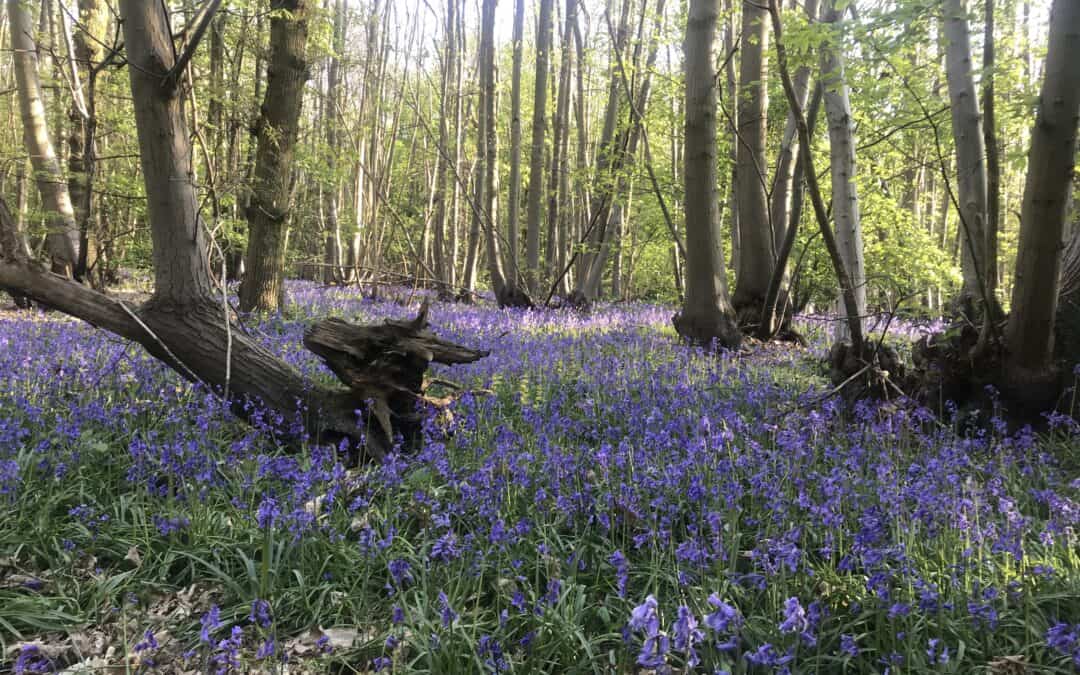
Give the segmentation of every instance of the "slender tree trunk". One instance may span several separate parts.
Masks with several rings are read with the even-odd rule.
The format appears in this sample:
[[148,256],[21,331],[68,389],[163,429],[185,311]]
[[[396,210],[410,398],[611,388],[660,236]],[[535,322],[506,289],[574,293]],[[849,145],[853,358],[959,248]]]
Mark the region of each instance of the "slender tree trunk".
[[62,11],[59,19],[64,25],[65,37],[73,52],[72,57],[73,84],[76,88],[69,113],[70,129],[68,140],[68,185],[79,234],[79,256],[75,271],[76,278],[90,278],[89,270],[96,265],[95,252],[96,246],[94,221],[93,196],[94,177],[96,172],[96,131],[97,127],[96,94],[99,73],[95,66],[101,57],[101,48],[98,42],[105,39],[106,9],[100,0],[79,0],[80,29],[72,33],[67,24],[67,16]]
[[341,94],[341,65],[340,58],[345,48],[345,0],[336,0],[334,11],[332,49],[327,66],[327,84],[323,113],[326,147],[330,150],[327,154],[327,170],[329,181],[324,193],[327,228],[327,240],[334,250],[327,252],[327,258],[333,258],[332,266],[324,270],[328,276],[327,281],[346,283],[355,278],[355,261],[347,270],[344,264],[340,210],[340,183],[336,149],[341,141],[339,137]]
[[[798,140],[794,117],[789,111],[785,125],[772,188],[770,213],[773,223],[774,246],[778,252],[783,241],[789,217],[794,181],[795,166],[798,153],[797,146]],[[806,107],[809,90],[810,66],[805,64],[797,69],[792,80],[798,100],[802,106]],[[818,12],[818,0],[806,0],[805,5],[808,20],[816,21]]]
[[[1001,174],[995,108],[995,24],[994,20],[995,4],[994,0],[985,0],[985,18],[983,56],[983,125],[987,172],[987,213],[985,237],[986,257],[986,285],[989,293],[996,294],[998,286],[998,235],[1000,224]],[[997,304],[997,297],[991,297],[992,301]]]
[[30,158],[43,207],[47,214],[47,246],[54,271],[70,276],[76,271],[79,258],[79,233],[72,202],[48,128],[38,68],[37,46],[34,39],[35,29],[26,4],[21,0],[7,0],[8,21],[11,33],[11,43],[14,56],[16,80],[26,148]]
[[[560,275],[566,266],[568,241],[567,232],[567,213],[571,210],[568,201],[571,197],[569,187],[569,124],[573,61],[573,28],[577,21],[577,0],[566,0],[565,19],[554,129],[553,149],[550,176],[556,187],[549,187],[548,215],[548,235],[546,251],[546,269],[548,278]],[[558,293],[566,294],[566,280],[564,275],[559,283]]]
[[[728,146],[728,155],[730,165],[729,182],[726,189],[728,196],[726,202],[730,216],[731,268],[738,271],[740,258],[738,191],[738,105],[732,105],[730,111],[730,142]],[[737,94],[737,82],[734,53],[736,46],[735,38],[733,0],[724,0],[724,56],[726,60],[725,73],[726,89],[730,98],[734,101]]]
[[784,91],[790,109],[795,115],[799,138],[799,152],[807,169],[805,173],[806,183],[822,238],[841,289],[846,317],[851,337],[852,352],[859,360],[867,355],[854,286],[848,273],[835,236],[830,225],[827,212],[815,171],[811,146],[809,126],[796,96],[787,63],[786,49],[783,41],[782,24],[776,0],[768,0],[768,9],[776,42],[777,61]]
[[1077,126],[1080,119],[1080,59],[1075,58],[1080,51],[1080,4],[1072,0],[1054,0],[1051,10],[1049,41],[1044,75],[1032,137],[1021,215],[1020,237],[1012,298],[1012,307],[1007,328],[1008,363],[1012,372],[1010,380],[1022,380],[1030,375],[1041,376],[1052,370],[1054,323],[1058,303],[1064,231],[1077,147]]
[[[853,123],[846,79],[842,44],[826,44],[821,51],[821,74],[824,91],[824,106],[828,123],[830,142],[830,162],[832,193],[832,207],[837,243],[842,259],[854,291],[856,315],[835,324],[834,342],[844,342],[851,338],[848,326],[856,321],[863,325],[866,312],[866,281],[859,205],[855,182],[855,169],[856,165]],[[841,13],[833,0],[827,0],[826,23],[840,22]],[[844,311],[844,297],[838,297],[837,306]]]
[[540,273],[540,232],[542,212],[542,198],[544,194],[544,154],[547,131],[547,98],[550,56],[552,45],[553,0],[540,0],[540,10],[537,42],[534,99],[527,220],[526,263],[526,281],[529,292],[534,295],[539,291]]
[[275,311],[281,307],[284,299],[285,236],[289,189],[289,179],[298,132],[304,85],[308,77],[308,67],[306,59],[308,0],[273,0],[272,8],[279,11],[271,19],[271,50],[265,98],[257,125],[257,149],[252,200],[248,208],[249,238],[244,275],[239,292],[240,308],[244,311],[260,310]]
[[714,341],[719,347],[736,348],[741,338],[728,297],[721,233],[718,220],[716,114],[717,102],[714,49],[720,0],[690,0],[685,43],[685,81],[686,91],[684,203],[687,232],[686,299],[682,309],[673,319],[676,330],[685,338],[707,345]]
[[[519,260],[520,200],[522,131],[521,124],[521,78],[524,31],[524,0],[515,0],[514,7],[511,115],[510,168],[508,207],[508,260],[511,274],[517,276],[520,269]],[[536,291],[527,275],[526,279],[531,293]]]
[[[587,305],[598,298],[602,276],[606,262],[613,228],[611,218],[613,203],[619,196],[615,187],[617,173],[623,162],[625,149],[623,136],[617,133],[622,97],[615,52],[622,53],[625,49],[627,40],[630,2],[625,0],[621,4],[620,20],[615,31],[609,67],[610,79],[603,126],[597,152],[596,171],[600,185],[596,188],[588,211],[589,221],[583,225],[588,233],[585,253],[580,256],[574,298],[577,303]],[[616,5],[615,0],[608,0],[609,13]]]
[[987,197],[986,151],[977,94],[974,83],[967,14],[963,0],[944,0],[944,32],[946,40],[946,70],[952,115],[952,125],[956,148],[957,174],[957,198],[959,202],[961,263],[964,278],[961,296],[974,307],[981,308],[984,297],[992,297],[993,289],[989,286],[987,249],[986,245]]
[[452,93],[456,69],[456,11],[458,0],[448,0],[444,33],[445,47],[440,92],[439,139],[439,149],[436,160],[436,212],[434,224],[434,269],[439,282],[452,285],[454,261],[447,249],[447,230],[453,225],[449,221],[456,216],[448,205],[449,197],[447,187],[447,183],[451,175],[457,171],[457,165],[450,166],[450,159],[456,151],[451,149],[451,118],[456,105],[452,99]]
[[743,0],[741,33],[737,125],[737,207],[739,211],[739,257],[733,303],[742,323],[755,323],[760,316],[774,264],[773,232],[765,186],[768,96],[766,58],[768,48],[767,13],[759,3]]

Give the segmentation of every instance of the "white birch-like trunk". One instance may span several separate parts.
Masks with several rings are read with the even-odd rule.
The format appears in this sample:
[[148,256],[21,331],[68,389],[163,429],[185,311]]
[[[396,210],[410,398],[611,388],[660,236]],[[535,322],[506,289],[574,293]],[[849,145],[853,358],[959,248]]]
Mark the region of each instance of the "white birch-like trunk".
[[[854,135],[848,87],[846,79],[842,44],[835,45],[825,44],[821,53],[821,67],[825,109],[830,141],[830,167],[832,186],[833,217],[835,222],[836,240],[841,257],[853,287],[860,324],[865,326],[863,318],[866,314],[866,280],[859,206],[855,182],[856,165]],[[838,342],[850,340],[849,322],[836,321],[833,338]],[[825,21],[833,23],[840,21],[840,13],[831,2]],[[838,295],[837,306],[841,313],[845,313],[843,298]]]

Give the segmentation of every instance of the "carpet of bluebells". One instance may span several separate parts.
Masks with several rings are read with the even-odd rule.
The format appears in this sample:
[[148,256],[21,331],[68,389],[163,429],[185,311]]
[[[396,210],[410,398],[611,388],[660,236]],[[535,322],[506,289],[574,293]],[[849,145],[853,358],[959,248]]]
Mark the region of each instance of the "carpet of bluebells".
[[[810,349],[769,346],[718,356],[678,344],[670,327],[670,308],[631,304],[599,308],[589,315],[498,310],[488,306],[435,304],[431,318],[441,336],[492,352],[481,362],[436,371],[466,388],[449,413],[431,415],[422,449],[373,467],[347,468],[334,447],[310,447],[292,456],[275,443],[272,428],[292,422],[265,414],[253,427],[235,420],[214,394],[190,386],[132,345],[56,314],[5,313],[0,327],[0,671],[51,672],[120,664],[129,672],[899,673],[904,672],[1075,672],[1080,670],[1080,427],[1056,418],[1039,434],[991,419],[961,428],[902,401],[841,411],[822,374],[823,338]],[[249,323],[266,345],[316,379],[331,375],[300,343],[306,322],[332,314],[363,322],[414,315],[416,298],[376,301],[347,290],[293,284],[286,314]]]

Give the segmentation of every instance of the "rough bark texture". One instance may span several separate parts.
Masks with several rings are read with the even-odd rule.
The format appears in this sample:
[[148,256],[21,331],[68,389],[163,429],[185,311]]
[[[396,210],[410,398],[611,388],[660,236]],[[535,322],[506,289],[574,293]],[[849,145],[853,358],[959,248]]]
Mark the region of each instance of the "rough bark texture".
[[739,253],[733,302],[735,309],[751,323],[758,322],[774,264],[773,234],[765,185],[768,99],[766,61],[768,38],[767,12],[759,3],[743,0],[742,7],[737,125],[738,129],[736,179],[739,237]]
[[74,274],[79,258],[79,235],[71,199],[48,128],[38,69],[37,47],[34,39],[35,29],[26,4],[23,0],[7,0],[8,22],[10,27],[20,111],[24,132],[24,142],[32,164],[43,207],[47,214],[47,248],[55,271],[69,275]]
[[686,37],[685,74],[686,92],[684,200],[687,236],[686,281],[686,298],[682,309],[673,319],[676,330],[685,338],[701,344],[710,344],[714,339],[719,346],[733,348],[739,345],[741,338],[729,301],[719,221],[716,126],[717,92],[713,72],[715,61],[714,51],[719,0],[690,0]]
[[271,20],[271,51],[267,77],[266,96],[260,111],[252,200],[248,207],[249,239],[245,263],[245,273],[239,292],[240,308],[245,311],[260,310],[275,311],[281,306],[284,291],[285,235],[289,190],[289,179],[298,131],[304,85],[308,77],[306,57],[308,0],[274,0],[272,8],[283,12],[274,14]]
[[417,403],[431,400],[425,398],[427,386],[423,375],[432,361],[448,365],[472,363],[488,355],[486,351],[474,350],[439,339],[428,329],[426,304],[419,315],[411,321],[386,321],[383,325],[367,326],[356,325],[334,318],[320,321],[307,330],[304,337],[305,346],[323,359],[338,378],[346,383],[360,401],[374,401],[373,417],[379,428],[367,434],[378,433],[391,440],[399,433],[407,446],[414,447],[421,437],[425,410]]
[[[830,139],[830,161],[832,196],[832,210],[838,247],[854,291],[856,315],[845,322],[836,322],[834,336],[836,343],[850,339],[848,325],[853,321],[863,322],[866,311],[866,281],[859,205],[855,182],[855,146],[848,87],[845,77],[842,44],[832,45],[826,44],[821,51],[822,84],[824,89],[824,103]],[[825,21],[836,24],[841,17],[834,4],[830,2]],[[838,306],[843,310],[844,306],[843,297],[838,297]]]
[[1043,374],[1052,368],[1054,317],[1057,308],[1065,224],[1077,145],[1077,125],[1080,114],[1080,59],[1075,58],[1080,51],[1080,4],[1072,0],[1055,0],[1051,9],[1050,32],[1045,71],[1028,160],[1028,169],[1021,213],[1021,229],[1010,315],[1007,330],[1008,363],[1013,373],[1009,379],[1024,379],[1023,373]]
[[977,94],[974,83],[967,13],[963,0],[944,0],[944,33],[946,41],[946,71],[952,116],[952,126],[956,149],[957,171],[957,192],[961,221],[961,259],[964,281],[961,295],[970,302],[981,303],[984,291],[989,293],[993,290],[984,285],[990,280],[986,277],[987,263],[986,231],[987,213],[987,180],[984,139]]

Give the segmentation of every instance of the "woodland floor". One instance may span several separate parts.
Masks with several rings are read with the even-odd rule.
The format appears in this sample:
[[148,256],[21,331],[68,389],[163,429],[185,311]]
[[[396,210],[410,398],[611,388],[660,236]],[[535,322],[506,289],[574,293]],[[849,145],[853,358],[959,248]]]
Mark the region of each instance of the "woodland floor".
[[[268,418],[256,429],[236,421],[213,394],[192,388],[134,346],[59,315],[3,311],[0,319],[0,672],[544,672],[860,673],[939,672],[1066,673],[1080,669],[1080,428],[1069,420],[1052,420],[1046,433],[1010,432],[994,419],[965,433],[904,401],[843,411],[828,392],[822,324],[804,323],[812,347],[756,346],[719,357],[679,345],[670,326],[671,308],[639,304],[604,306],[586,316],[435,303],[430,316],[436,331],[455,342],[492,351],[485,360],[436,372],[468,389],[449,414],[431,418],[420,453],[348,471],[332,447],[287,457],[274,443],[272,429],[293,421]],[[401,290],[391,302],[365,299],[356,291],[293,283],[287,314],[249,323],[265,344],[308,374],[331,377],[300,342],[306,323],[330,314],[364,322],[414,316],[419,298]],[[919,329],[905,323],[895,339],[904,345]]]

